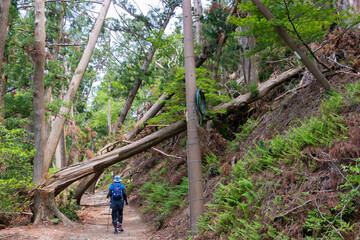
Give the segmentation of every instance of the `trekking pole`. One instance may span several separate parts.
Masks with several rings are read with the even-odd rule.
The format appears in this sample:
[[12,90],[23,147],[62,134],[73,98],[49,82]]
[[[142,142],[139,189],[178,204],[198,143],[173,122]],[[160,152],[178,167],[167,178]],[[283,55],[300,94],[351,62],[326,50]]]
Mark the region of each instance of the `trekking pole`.
[[109,223],[110,209],[110,203],[109,205],[109,212],[107,220],[107,232],[108,230]]

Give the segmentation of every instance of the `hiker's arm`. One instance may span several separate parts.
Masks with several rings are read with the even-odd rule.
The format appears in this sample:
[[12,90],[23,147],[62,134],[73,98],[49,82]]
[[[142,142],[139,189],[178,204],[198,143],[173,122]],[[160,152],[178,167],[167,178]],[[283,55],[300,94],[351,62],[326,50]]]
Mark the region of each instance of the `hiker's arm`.
[[112,195],[112,191],[110,188],[109,191],[106,197],[107,199],[107,205],[109,203]]
[[127,194],[126,196],[125,188],[123,188],[122,191],[124,200],[126,204],[127,205],[128,205]]

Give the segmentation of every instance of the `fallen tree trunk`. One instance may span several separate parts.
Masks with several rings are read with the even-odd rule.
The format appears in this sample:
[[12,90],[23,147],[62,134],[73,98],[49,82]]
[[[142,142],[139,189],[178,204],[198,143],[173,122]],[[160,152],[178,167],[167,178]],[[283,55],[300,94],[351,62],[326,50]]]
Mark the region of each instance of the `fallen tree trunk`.
[[80,205],[81,198],[82,196],[89,187],[97,181],[103,172],[103,170],[92,174],[91,175],[84,178],[82,180],[79,185],[78,185],[74,194],[72,197],[72,198],[76,200],[78,205]]
[[238,108],[243,107],[246,105],[256,101],[264,97],[269,91],[285,82],[286,81],[290,78],[298,74],[304,70],[304,67],[300,67],[298,68],[289,70],[279,75],[275,78],[274,79],[270,79],[262,84],[258,86],[258,93],[256,96],[252,96],[252,92],[246,93],[248,94],[241,95],[232,101],[232,102],[221,104],[213,108],[214,111],[218,111],[224,109],[230,110]]
[[137,141],[128,145],[92,159],[72,165],[58,171],[43,184],[38,187],[48,193],[52,192],[57,195],[72,183],[93,173],[97,173],[110,166],[120,161],[128,158],[146,150],[160,143],[165,140],[174,136],[186,130],[186,121],[181,121],[164,128]]
[[126,159],[150,148],[165,140],[174,136],[186,130],[186,121],[181,121],[160,130],[133,143],[108,153],[80,163],[74,164],[57,172],[50,178],[32,192],[31,196],[32,202],[31,207],[32,211],[36,213],[41,208],[43,212],[43,219],[48,220],[56,217],[62,221],[66,226],[73,226],[72,222],[63,214],[57,209],[55,202],[55,197],[67,187],[76,181],[93,174],[101,172],[106,168],[122,160]]

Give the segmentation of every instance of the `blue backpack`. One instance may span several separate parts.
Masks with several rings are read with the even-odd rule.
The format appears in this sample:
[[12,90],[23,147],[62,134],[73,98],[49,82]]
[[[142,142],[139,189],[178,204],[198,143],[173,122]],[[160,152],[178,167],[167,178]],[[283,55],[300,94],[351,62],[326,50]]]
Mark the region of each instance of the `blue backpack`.
[[122,189],[121,185],[117,185],[113,184],[114,190],[113,188],[112,195],[112,199],[115,200],[122,200],[123,196],[122,198]]

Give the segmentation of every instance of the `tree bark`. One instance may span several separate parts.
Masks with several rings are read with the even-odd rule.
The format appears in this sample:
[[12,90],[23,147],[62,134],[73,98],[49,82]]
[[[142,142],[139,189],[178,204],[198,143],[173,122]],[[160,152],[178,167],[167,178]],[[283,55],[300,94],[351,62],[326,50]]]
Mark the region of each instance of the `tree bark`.
[[[142,82],[142,80],[138,77],[137,77],[134,85],[126,99],[123,108],[120,113],[117,120],[114,125],[112,131],[115,135],[120,130],[124,122],[128,112],[130,109],[134,99],[140,86]],[[145,74],[151,62],[156,51],[156,48],[153,44],[144,62],[141,70],[142,70],[143,74]],[[177,3],[172,5],[166,19],[161,27],[161,30],[165,30],[168,24],[175,9],[178,5]]]
[[197,44],[201,44],[201,24],[199,19],[202,14],[202,4],[201,0],[194,0],[194,14],[195,30],[195,34],[196,42]]
[[2,67],[4,59],[4,53],[7,34],[8,28],[8,17],[10,4],[10,0],[4,0],[0,2],[0,125],[4,125],[5,124],[4,117],[5,97],[6,93],[7,80],[6,76],[2,72]]
[[45,4],[44,0],[35,0],[35,41],[34,48],[32,56],[34,60],[33,88],[34,89],[33,104],[34,126],[34,140],[35,154],[34,158],[33,179],[34,184],[40,184],[44,179],[46,175],[46,171],[44,167],[45,141],[46,137],[45,124],[44,91],[44,81],[45,59],[45,37],[46,39],[45,30]]
[[[317,67],[308,57],[297,45],[293,39],[282,26],[272,26],[275,30],[289,47],[293,50],[295,55],[301,60],[308,70],[312,73],[315,78],[327,92],[331,90],[331,86],[330,84],[325,77]],[[274,16],[260,0],[251,0],[253,4],[257,7],[264,17],[269,21],[275,18],[274,17]]]
[[111,0],[105,0],[91,33],[89,37],[88,43],[77,67],[70,83],[69,89],[64,97],[64,101],[66,104],[61,106],[59,113],[54,122],[54,127],[51,132],[47,142],[46,148],[45,163],[45,169],[48,170],[50,166],[52,158],[61,135],[66,119],[65,115],[69,113],[71,107],[69,106],[74,99],[79,86],[86,69],[95,46],[103,24],[108,10],[111,2]]

